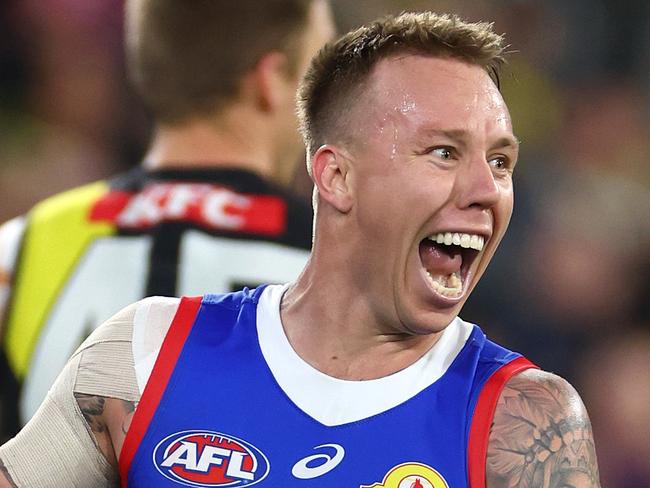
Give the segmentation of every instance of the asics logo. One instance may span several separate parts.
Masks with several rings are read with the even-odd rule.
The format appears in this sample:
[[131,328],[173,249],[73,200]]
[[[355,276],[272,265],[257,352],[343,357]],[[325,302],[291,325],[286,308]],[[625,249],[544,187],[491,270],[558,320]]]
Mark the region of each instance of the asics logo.
[[[293,476],[299,479],[312,479],[323,475],[329,472],[339,465],[343,459],[345,454],[344,448],[337,444],[324,444],[315,447],[314,449],[327,449],[328,452],[319,453],[311,455],[300,460],[293,466],[292,471]],[[334,451],[332,455],[331,449]]]

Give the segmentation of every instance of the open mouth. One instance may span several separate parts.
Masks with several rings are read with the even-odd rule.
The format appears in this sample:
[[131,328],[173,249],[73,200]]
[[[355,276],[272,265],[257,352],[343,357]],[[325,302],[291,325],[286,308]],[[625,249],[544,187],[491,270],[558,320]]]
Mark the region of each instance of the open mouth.
[[419,247],[420,258],[423,266],[426,271],[428,280],[434,291],[443,296],[450,298],[458,298],[463,295],[464,285],[468,278],[471,265],[482,250],[485,243],[485,237],[477,234],[443,232],[431,235],[421,241]]

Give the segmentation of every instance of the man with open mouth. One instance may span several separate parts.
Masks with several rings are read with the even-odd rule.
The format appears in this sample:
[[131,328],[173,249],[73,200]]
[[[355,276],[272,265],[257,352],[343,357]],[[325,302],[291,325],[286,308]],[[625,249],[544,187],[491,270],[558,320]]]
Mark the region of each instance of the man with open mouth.
[[[95,397],[94,408],[81,408],[99,451],[119,470],[122,486],[210,486],[447,488],[600,486],[590,421],[579,396],[566,381],[537,367],[518,354],[489,341],[479,327],[459,319],[460,310],[486,268],[506,230],[513,208],[513,172],[520,147],[498,85],[498,70],[504,59],[505,41],[486,23],[467,23],[455,17],[425,12],[381,19],[349,33],[322,49],[311,65],[299,91],[298,107],[314,190],[315,219],[312,255],[298,280],[286,285],[271,285],[230,294],[178,299],[150,298],[124,310],[99,329],[82,348],[79,374],[87,378],[83,364],[92,363],[94,347],[111,343],[133,355],[133,367],[117,378],[114,365],[105,367],[92,381],[137,384],[137,391]],[[62,385],[75,383],[66,372],[49,401],[71,392]]]

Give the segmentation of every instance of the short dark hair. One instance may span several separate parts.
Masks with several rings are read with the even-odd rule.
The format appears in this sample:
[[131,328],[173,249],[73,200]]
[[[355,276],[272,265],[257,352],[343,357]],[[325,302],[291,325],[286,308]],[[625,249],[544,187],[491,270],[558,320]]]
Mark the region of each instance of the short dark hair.
[[505,59],[504,37],[493,32],[493,24],[484,22],[474,23],[466,22],[454,15],[441,15],[430,12],[419,12],[385,17],[365,25],[324,46],[313,60],[301,84],[298,94],[298,112],[301,132],[308,150],[311,156],[334,130],[340,130],[345,122],[344,117],[338,117],[344,107],[350,107],[372,69],[379,61],[403,53],[410,53],[455,58],[484,67],[498,86],[498,72]]
[[126,34],[127,66],[129,77],[148,110],[160,122],[175,123],[194,116],[208,115],[235,96],[241,79],[265,53],[272,51],[287,52],[292,63],[296,63],[301,34],[307,24],[312,0],[128,0],[126,7]]

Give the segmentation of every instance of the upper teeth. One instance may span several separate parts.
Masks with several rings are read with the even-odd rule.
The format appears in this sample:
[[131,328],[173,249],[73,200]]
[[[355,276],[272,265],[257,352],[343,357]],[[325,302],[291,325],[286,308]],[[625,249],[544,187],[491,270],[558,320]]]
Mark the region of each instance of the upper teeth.
[[480,251],[483,249],[484,243],[484,237],[479,235],[460,233],[452,233],[449,232],[445,233],[439,233],[428,237],[428,239],[440,244],[451,245],[458,245],[464,248],[471,248]]

